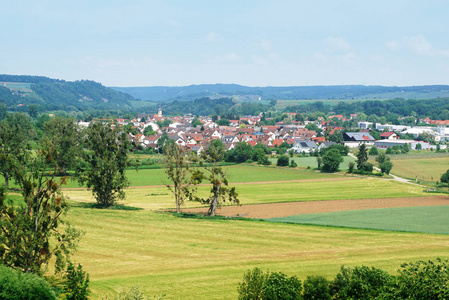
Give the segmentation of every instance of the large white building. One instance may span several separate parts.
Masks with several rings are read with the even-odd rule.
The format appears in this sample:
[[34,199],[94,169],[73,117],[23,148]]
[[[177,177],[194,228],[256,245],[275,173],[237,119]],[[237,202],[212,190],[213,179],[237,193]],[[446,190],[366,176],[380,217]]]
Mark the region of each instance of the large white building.
[[377,140],[374,142],[374,146],[380,149],[386,149],[390,147],[398,146],[402,146],[405,144],[409,144],[411,148],[411,149],[415,150],[417,145],[420,144],[422,150],[426,150],[430,149],[430,143],[421,141],[410,140],[390,139],[385,139],[383,140]]

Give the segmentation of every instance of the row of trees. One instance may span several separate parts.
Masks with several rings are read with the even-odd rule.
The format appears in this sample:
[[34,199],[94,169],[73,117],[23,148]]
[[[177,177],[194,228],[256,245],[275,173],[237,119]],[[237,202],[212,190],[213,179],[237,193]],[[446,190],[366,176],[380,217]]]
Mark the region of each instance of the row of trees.
[[264,272],[258,268],[248,271],[244,276],[243,281],[238,285],[239,300],[268,299],[328,300],[365,299],[447,299],[449,295],[447,284],[449,280],[449,264],[447,260],[438,259],[434,261],[421,261],[403,264],[398,271],[398,275],[394,276],[379,268],[363,266],[351,268],[343,266],[333,280],[329,280],[325,277],[320,275],[310,276],[302,283],[296,276],[289,277],[281,272]]

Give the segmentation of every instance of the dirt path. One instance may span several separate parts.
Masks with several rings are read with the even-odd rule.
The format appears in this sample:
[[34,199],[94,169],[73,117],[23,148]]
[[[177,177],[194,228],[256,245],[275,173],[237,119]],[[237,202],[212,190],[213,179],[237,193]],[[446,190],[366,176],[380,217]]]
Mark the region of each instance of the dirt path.
[[[449,205],[449,196],[431,196],[427,197],[395,198],[369,199],[343,200],[298,202],[265,204],[237,206],[227,206],[217,210],[217,215],[228,216],[233,217],[237,216],[251,218],[263,218],[284,217],[293,215],[343,211],[367,209],[403,207],[434,206]],[[206,213],[208,208],[200,208],[196,209],[187,209],[182,211],[189,213]]]

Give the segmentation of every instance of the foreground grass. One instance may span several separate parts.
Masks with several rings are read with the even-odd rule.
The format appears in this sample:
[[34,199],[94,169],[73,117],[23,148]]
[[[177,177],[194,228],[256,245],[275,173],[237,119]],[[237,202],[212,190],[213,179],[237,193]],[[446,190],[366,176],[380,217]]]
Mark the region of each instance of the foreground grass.
[[281,218],[272,218],[267,220],[275,222],[282,222],[302,224],[310,224],[332,226],[373,229],[397,231],[403,231],[444,234],[449,234],[449,218],[447,218],[449,211],[449,206],[434,206],[430,207],[414,207],[392,208],[361,210],[298,215]]
[[97,209],[74,207],[68,216],[73,225],[86,232],[74,258],[76,262],[81,263],[90,274],[92,294],[92,299],[98,299],[114,290],[138,284],[146,289],[150,295],[167,294],[166,299],[236,299],[237,295],[236,288],[246,271],[258,266],[264,270],[279,271],[305,279],[307,275],[318,274],[333,278],[342,264],[349,266],[362,265],[375,266],[393,272],[403,262],[440,257],[446,258],[449,241],[447,236],[423,234],[414,234],[308,226],[252,221],[182,219],[166,214],[143,210],[133,211],[99,210]]

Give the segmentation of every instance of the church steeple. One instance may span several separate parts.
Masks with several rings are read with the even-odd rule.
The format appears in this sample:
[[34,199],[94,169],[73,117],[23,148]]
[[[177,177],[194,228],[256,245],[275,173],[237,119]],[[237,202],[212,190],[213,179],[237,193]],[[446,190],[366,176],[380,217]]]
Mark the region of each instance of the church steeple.
[[158,111],[158,116],[161,117],[162,117],[162,110],[160,105]]

